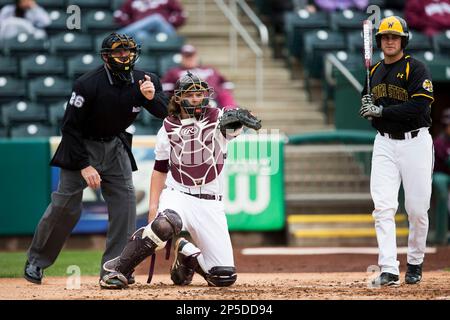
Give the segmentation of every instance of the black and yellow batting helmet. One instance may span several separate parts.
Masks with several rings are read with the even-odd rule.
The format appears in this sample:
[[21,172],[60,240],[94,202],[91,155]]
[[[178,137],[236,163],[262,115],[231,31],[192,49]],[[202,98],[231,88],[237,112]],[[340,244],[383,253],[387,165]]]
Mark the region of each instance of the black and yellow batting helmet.
[[407,46],[409,39],[409,30],[406,22],[403,18],[396,16],[391,16],[383,19],[380,23],[379,27],[375,36],[376,38],[377,47],[381,49],[381,36],[384,34],[393,34],[398,35],[402,37],[402,41],[401,45],[403,49]]

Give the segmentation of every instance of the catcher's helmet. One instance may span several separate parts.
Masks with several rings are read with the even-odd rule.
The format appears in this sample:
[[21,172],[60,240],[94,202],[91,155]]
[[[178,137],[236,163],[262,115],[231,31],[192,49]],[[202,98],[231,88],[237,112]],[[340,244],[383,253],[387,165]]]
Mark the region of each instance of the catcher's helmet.
[[[198,119],[203,115],[204,109],[209,103],[209,98],[212,97],[213,92],[213,88],[209,87],[208,83],[200,78],[200,77],[188,71],[186,75],[183,76],[178,79],[175,85],[174,91],[174,95],[176,100],[185,110],[191,117],[195,117]],[[199,91],[204,93],[204,97],[201,103],[197,106],[192,106],[189,101],[183,98],[183,94],[187,92],[195,92]]]
[[403,18],[396,16],[391,16],[385,18],[381,21],[377,32],[375,36],[376,38],[377,47],[381,49],[381,36],[384,34],[391,34],[398,35],[402,37],[401,45],[402,49],[406,48],[409,40],[409,30],[406,22]]
[[[112,33],[103,40],[102,45],[101,52],[102,58],[110,67],[113,72],[117,74],[129,74],[133,70],[134,66],[138,59],[141,51],[140,47],[133,38],[124,34]],[[129,54],[123,57],[114,55],[117,52],[121,50],[129,50]]]

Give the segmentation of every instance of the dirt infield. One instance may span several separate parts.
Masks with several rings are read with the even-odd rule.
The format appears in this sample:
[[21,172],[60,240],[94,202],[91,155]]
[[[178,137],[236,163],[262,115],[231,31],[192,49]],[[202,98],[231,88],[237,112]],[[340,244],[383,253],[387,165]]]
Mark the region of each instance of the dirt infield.
[[368,275],[364,273],[349,272],[345,273],[285,273],[239,274],[237,283],[233,286],[228,288],[220,288],[208,287],[200,277],[195,276],[191,286],[181,287],[174,286],[167,275],[155,275],[152,285],[145,284],[146,276],[137,276],[137,283],[124,290],[100,290],[97,277],[82,277],[80,289],[66,289],[67,278],[62,277],[46,278],[43,284],[38,287],[21,279],[0,279],[0,299],[56,299],[73,300],[98,299],[115,300],[128,299],[135,300],[146,299],[153,300],[157,299],[172,300],[265,300],[330,299],[450,299],[450,272],[438,271],[433,271],[426,274],[423,282],[418,285],[408,285],[404,284],[396,288],[367,288]]
[[450,300],[450,272],[443,269],[450,267],[450,248],[444,247],[426,257],[426,263],[424,269],[424,280],[418,285],[407,285],[403,283],[406,256],[400,254],[402,286],[395,288],[369,288],[368,283],[374,274],[366,272],[368,266],[376,264],[377,260],[376,255],[352,255],[348,254],[336,255],[274,256],[243,256],[240,250],[235,250],[236,264],[238,271],[238,280],[234,286],[227,288],[218,288],[208,287],[202,278],[196,275],[192,284],[186,287],[173,286],[168,273],[170,260],[166,261],[163,254],[159,255],[152,284],[146,284],[149,260],[144,262],[137,271],[137,283],[124,290],[101,290],[98,285],[98,278],[94,276],[82,276],[79,289],[66,289],[68,277],[45,277],[42,286],[36,286],[22,279],[0,279],[0,299],[84,299],[127,299],[138,300],[142,299],[205,300],[273,300],[312,299],[441,299]]

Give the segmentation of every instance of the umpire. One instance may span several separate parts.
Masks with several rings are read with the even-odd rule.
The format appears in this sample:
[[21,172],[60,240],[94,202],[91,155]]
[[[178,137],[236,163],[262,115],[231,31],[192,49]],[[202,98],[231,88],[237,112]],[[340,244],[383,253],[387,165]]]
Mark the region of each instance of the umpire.
[[125,131],[132,123],[143,108],[160,119],[167,116],[167,100],[157,76],[133,69],[140,53],[140,47],[132,38],[122,34],[112,33],[104,39],[101,50],[102,66],[85,74],[76,80],[64,117],[61,130],[62,138],[50,165],[61,168],[59,185],[56,191],[52,193],[51,202],[40,221],[35,232],[33,240],[27,254],[28,258],[25,266],[24,278],[33,283],[41,284],[44,269],[53,264],[81,215],[83,190],[88,186],[95,189],[100,188],[107,204],[109,215],[109,225],[107,233],[106,248],[102,258],[102,264],[120,254],[135,229],[136,209],[135,191],[132,179],[132,171],[138,170],[131,149],[131,135]]
[[421,281],[423,264],[429,223],[428,216],[432,186],[433,154],[433,145],[429,129],[431,125],[431,105],[434,100],[431,76],[425,65],[404,52],[408,43],[409,33],[406,22],[401,17],[394,16],[382,19],[376,36],[377,46],[384,52],[384,59],[373,66],[370,72],[370,93],[364,91],[360,116],[372,121],[372,126],[378,131],[374,144],[370,188],[375,207],[373,214],[379,249],[378,262],[382,272],[375,283],[385,286],[396,286],[400,284],[399,273],[399,263],[397,259],[395,215],[398,207],[398,195],[400,184],[403,184],[405,195],[405,208],[408,214],[409,228],[407,260],[407,268],[405,279],[406,284],[416,284]]

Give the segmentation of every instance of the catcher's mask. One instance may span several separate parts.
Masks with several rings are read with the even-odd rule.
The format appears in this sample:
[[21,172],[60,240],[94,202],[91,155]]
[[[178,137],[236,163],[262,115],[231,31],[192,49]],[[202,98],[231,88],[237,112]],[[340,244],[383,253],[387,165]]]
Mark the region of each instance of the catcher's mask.
[[381,48],[381,36],[384,34],[392,34],[397,35],[402,37],[401,44],[401,49],[405,49],[408,43],[409,39],[409,30],[407,24],[405,20],[397,16],[390,16],[381,20],[378,30],[375,36],[378,49]]
[[[197,76],[188,71],[187,74],[178,79],[175,85],[174,91],[175,101],[188,113],[190,117],[194,117],[199,120],[203,115],[205,108],[209,103],[209,98],[213,97],[213,88],[209,87],[208,83]],[[199,104],[195,106],[191,105],[189,101],[183,96],[188,92],[202,92],[204,96],[203,100]]]
[[134,66],[138,59],[141,51],[140,45],[138,45],[134,39],[124,34],[112,33],[103,40],[101,51],[102,58],[109,66],[113,74],[121,80],[128,82],[131,80],[130,74],[134,67]]

